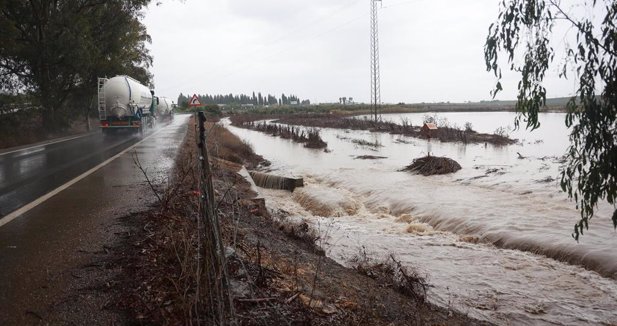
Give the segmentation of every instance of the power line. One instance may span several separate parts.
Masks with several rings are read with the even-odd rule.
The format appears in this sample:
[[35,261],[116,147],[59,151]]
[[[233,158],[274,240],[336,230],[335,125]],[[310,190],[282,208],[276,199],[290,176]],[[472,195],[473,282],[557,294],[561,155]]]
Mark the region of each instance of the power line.
[[378,121],[378,108],[381,103],[380,94],[380,78],[379,55],[378,25],[378,13],[377,2],[381,3],[381,0],[371,0],[371,18],[370,23],[371,29],[370,50],[371,86],[371,106],[374,116],[374,120]]

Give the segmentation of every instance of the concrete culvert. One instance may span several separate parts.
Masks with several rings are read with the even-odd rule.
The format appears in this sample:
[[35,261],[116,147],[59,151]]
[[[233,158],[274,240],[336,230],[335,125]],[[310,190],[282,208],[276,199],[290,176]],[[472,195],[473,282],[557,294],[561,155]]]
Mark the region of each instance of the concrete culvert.
[[264,188],[277,189],[288,190],[293,192],[295,188],[299,187],[303,187],[303,179],[298,177],[290,177],[280,176],[254,171],[248,171],[251,177],[255,183],[256,186]]

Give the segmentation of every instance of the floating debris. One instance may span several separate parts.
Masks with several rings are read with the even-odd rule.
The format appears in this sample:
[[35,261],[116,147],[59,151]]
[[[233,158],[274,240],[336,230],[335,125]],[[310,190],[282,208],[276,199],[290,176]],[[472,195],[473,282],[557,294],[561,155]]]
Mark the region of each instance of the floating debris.
[[378,159],[383,159],[388,158],[383,156],[365,155],[358,155],[360,156],[355,156],[355,159],[373,159],[371,160]]
[[428,156],[423,157],[415,159],[412,164],[404,168],[403,171],[408,171],[417,173],[426,176],[453,173],[461,169],[460,164],[453,160],[449,158],[444,157]]
[[546,178],[538,180],[536,180],[536,182],[541,183],[550,183],[555,181],[556,180],[552,177],[551,176],[547,176]]
[[493,174],[498,175],[502,175],[506,173],[507,172],[503,171],[503,168],[489,168],[491,169],[487,169],[485,173],[486,175]]
[[407,140],[400,138],[398,138],[394,140],[396,141],[394,142],[398,143],[407,144],[411,144],[416,145],[416,143],[412,141]]

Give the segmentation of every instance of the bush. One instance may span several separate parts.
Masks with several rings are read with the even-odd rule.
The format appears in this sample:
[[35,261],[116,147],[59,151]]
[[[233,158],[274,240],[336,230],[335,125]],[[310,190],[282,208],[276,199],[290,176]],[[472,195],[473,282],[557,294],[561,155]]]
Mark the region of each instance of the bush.
[[425,176],[443,174],[453,173],[461,169],[460,164],[453,160],[445,157],[426,156],[419,158],[413,160],[412,164],[404,168],[403,170],[417,173]]
[[394,289],[400,293],[415,299],[419,303],[425,302],[428,284],[425,278],[418,273],[415,269],[405,266],[391,254],[383,261],[378,262],[368,258],[365,251],[362,251],[360,255],[352,259],[352,268],[361,274],[369,277],[373,279],[387,287]]

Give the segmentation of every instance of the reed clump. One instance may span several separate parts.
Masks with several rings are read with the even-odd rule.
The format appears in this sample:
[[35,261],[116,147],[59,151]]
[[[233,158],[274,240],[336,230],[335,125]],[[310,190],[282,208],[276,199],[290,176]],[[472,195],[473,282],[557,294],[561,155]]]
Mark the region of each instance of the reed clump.
[[317,129],[311,128],[305,131],[303,128],[287,125],[276,124],[264,122],[255,123],[254,121],[249,121],[241,124],[242,127],[259,131],[285,139],[290,139],[295,142],[299,143],[303,143],[306,148],[314,148],[319,149],[327,147],[327,143],[321,138]]
[[327,147],[327,143],[320,137],[319,132],[317,129],[309,129],[307,132],[307,140],[305,144],[305,147],[310,148],[314,148],[318,149],[325,148]]
[[425,176],[445,174],[453,173],[461,169],[460,164],[454,160],[446,157],[427,156],[415,159],[412,163],[403,169],[403,171],[408,171],[424,175]]

